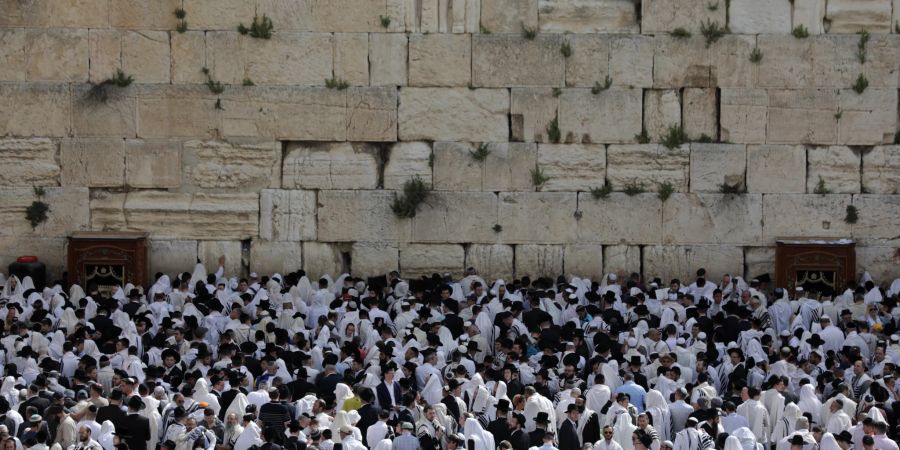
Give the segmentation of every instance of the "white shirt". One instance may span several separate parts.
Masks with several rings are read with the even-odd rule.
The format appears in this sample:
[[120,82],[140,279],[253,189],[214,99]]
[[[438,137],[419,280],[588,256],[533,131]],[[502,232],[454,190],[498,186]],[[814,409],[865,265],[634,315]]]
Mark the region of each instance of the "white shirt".
[[379,442],[387,436],[388,432],[388,427],[386,422],[379,420],[368,428],[366,434],[366,441],[370,447],[374,448],[374,445]]

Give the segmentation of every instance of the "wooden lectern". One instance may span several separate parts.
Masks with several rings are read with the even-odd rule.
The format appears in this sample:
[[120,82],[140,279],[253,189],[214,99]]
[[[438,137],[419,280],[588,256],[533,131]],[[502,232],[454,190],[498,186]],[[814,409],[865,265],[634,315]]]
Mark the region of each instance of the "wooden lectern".
[[821,293],[825,291],[840,293],[845,289],[847,282],[856,278],[856,268],[855,241],[847,239],[783,239],[776,241],[776,287],[783,287],[791,289],[801,285],[806,290]]
[[101,293],[108,294],[113,285],[124,286],[128,283],[145,287],[148,279],[148,234],[144,232],[87,232],[74,232],[68,239],[68,248],[67,263],[69,284],[77,283],[90,293],[89,286],[96,286]]

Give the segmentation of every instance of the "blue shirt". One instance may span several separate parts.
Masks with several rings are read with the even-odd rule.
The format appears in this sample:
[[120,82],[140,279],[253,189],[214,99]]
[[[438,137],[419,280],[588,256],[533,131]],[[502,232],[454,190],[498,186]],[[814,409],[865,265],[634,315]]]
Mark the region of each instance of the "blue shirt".
[[629,395],[630,399],[629,403],[634,405],[639,413],[644,413],[644,399],[646,392],[643,388],[632,381],[626,381],[625,383],[616,389],[615,394],[624,393]]

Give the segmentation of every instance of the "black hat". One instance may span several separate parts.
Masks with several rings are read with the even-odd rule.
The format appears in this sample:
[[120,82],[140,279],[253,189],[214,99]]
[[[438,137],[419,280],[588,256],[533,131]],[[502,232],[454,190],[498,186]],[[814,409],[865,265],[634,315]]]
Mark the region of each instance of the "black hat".
[[509,400],[503,399],[499,399],[496,406],[497,411],[502,411],[506,412],[510,410],[509,409],[510,404]]
[[549,423],[549,416],[547,412],[538,412],[534,420],[537,423],[541,424],[545,424]]
[[115,389],[113,390],[112,390],[110,395],[110,399],[113,400],[121,401],[123,398],[123,393],[121,390]]
[[566,411],[567,414],[573,411],[577,411],[578,410],[578,406],[576,404],[572,403],[567,406]]
[[633,355],[630,360],[630,364],[633,365],[638,365],[638,366],[642,364],[642,361],[641,356],[637,355]]
[[130,397],[128,401],[128,406],[130,409],[139,410],[143,409],[145,406],[144,402],[142,400],[139,396],[135,395],[131,397]]
[[142,295],[139,290],[139,289],[134,288],[129,291],[129,293],[127,297],[129,299],[139,299],[143,296]]
[[649,314],[649,310],[647,306],[644,304],[640,304],[635,307],[634,310],[635,313],[640,316],[647,315]]
[[790,439],[789,443],[792,445],[805,445],[805,441],[801,435],[795,435]]
[[511,415],[516,418],[519,425],[523,427],[527,421],[526,417],[521,413],[514,413]]
[[176,362],[176,365],[179,361],[180,363],[181,358],[180,354],[175,350],[171,348],[166,348],[166,349],[162,351],[161,356],[163,360],[168,357],[171,356],[175,358]]
[[458,379],[452,378],[447,382],[447,387],[449,391],[452,391],[459,387],[462,384],[457,380]]
[[807,343],[812,347],[816,347],[821,345],[825,343],[825,341],[818,335],[820,334],[812,334],[812,335],[808,340],[807,338]]
[[853,440],[852,435],[849,431],[843,429],[840,433],[836,434],[834,434],[834,438],[838,441],[842,441],[848,443],[852,443]]

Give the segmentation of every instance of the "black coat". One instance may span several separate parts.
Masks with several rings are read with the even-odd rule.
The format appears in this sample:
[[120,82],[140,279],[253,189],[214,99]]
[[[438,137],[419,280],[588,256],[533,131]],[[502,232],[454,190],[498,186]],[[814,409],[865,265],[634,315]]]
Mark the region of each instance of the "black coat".
[[464,320],[454,313],[448,313],[445,317],[442,323],[446,327],[447,327],[454,339],[458,339],[460,335],[462,335],[464,331]]
[[218,416],[221,421],[225,422],[225,415],[226,411],[235,398],[240,391],[236,387],[232,387],[229,391],[222,393],[219,399],[220,409]]
[[126,436],[125,440],[129,448],[140,449],[146,448],[148,442],[150,438],[150,424],[149,419],[136,413],[131,413],[126,416],[124,420],[124,424],[122,429],[116,427],[116,431]]
[[366,439],[367,429],[378,421],[378,413],[379,409],[375,406],[371,404],[365,404],[357,410],[360,418],[356,425],[359,429],[362,435],[363,444],[368,446]]
[[527,450],[530,446],[530,439],[528,434],[524,430],[520,428],[511,433],[510,438],[510,442],[512,445],[512,450]]
[[546,433],[546,430],[538,428],[533,431],[529,433],[530,446],[539,447],[543,446],[543,439]]
[[380,383],[376,388],[376,393],[379,406],[384,410],[391,411],[394,405],[399,404],[401,394],[401,390],[398,382],[395,379],[394,388],[394,397],[397,403],[392,405],[390,395],[387,384],[384,382]]
[[495,439],[495,441],[499,446],[499,442],[510,439],[510,432],[507,419],[505,417],[501,417],[489,423],[487,429],[488,432],[492,433]]
[[559,430],[558,441],[558,450],[580,450],[580,443],[577,432],[577,427],[567,418],[563,423]]
[[117,405],[110,405],[98,408],[97,414],[95,419],[97,423],[102,424],[105,420],[110,420],[114,426],[116,430],[125,430],[125,421],[127,414]]

